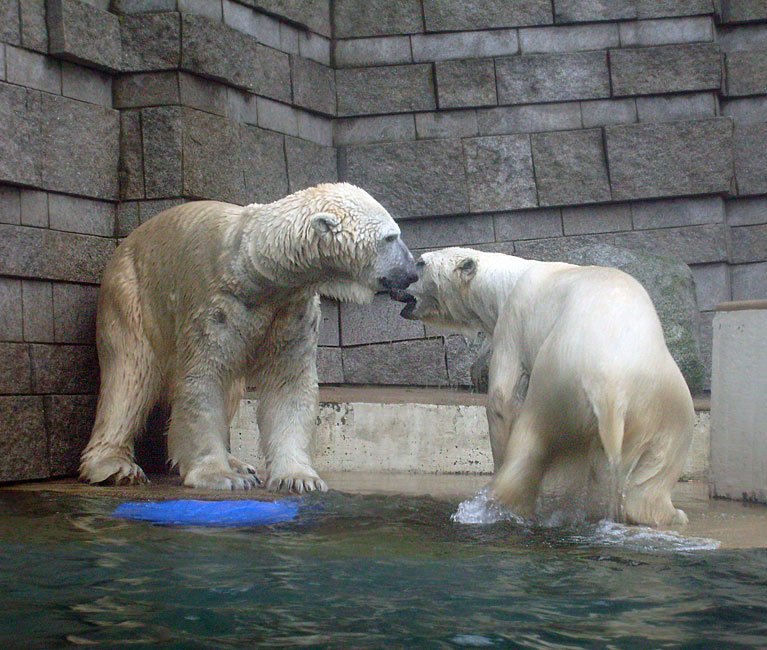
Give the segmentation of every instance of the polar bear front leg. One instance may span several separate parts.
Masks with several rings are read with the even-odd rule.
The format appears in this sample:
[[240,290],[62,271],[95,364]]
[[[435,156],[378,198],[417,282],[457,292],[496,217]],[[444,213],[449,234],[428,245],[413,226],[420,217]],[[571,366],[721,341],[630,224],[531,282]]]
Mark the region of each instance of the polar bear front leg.
[[287,368],[280,360],[262,391],[257,413],[261,444],[267,463],[267,478],[266,485],[268,489],[301,493],[317,490],[326,491],[328,487],[312,467],[309,451],[316,420],[318,391],[316,369],[316,349],[303,360],[303,368],[290,367],[297,361],[287,361]]
[[234,464],[228,451],[229,421],[228,405],[230,392],[228,387],[222,387],[215,380],[202,378],[197,374],[189,372],[185,379],[177,383],[171,398],[171,418],[168,434],[168,445],[171,462],[177,465],[185,486],[194,488],[227,490],[255,488],[258,482],[255,474],[248,471],[248,466]]
[[486,412],[495,474],[499,471],[503,464],[510,433],[515,423],[524,398],[518,395],[518,389],[523,378],[523,371],[515,345],[507,335],[495,336],[489,365],[488,386],[488,398]]

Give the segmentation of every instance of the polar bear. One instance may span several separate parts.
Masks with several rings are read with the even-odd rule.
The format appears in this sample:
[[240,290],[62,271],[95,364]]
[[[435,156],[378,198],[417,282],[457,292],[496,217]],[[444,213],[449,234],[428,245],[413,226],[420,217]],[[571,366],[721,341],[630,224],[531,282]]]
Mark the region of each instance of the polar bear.
[[450,248],[424,254],[417,264],[419,281],[395,297],[407,303],[401,315],[455,330],[482,330],[491,340],[487,416],[496,473],[491,487],[496,496],[518,514],[530,515],[546,471],[559,459],[585,458],[594,442],[603,449],[614,481],[612,497],[619,505],[613,515],[633,523],[657,526],[686,523],[685,513],[673,507],[669,493],[680,476],[692,435],[694,412],[690,392],[667,348],[657,314],[647,293],[635,279],[618,269],[534,261],[507,255],[459,248]]
[[81,459],[80,476],[90,482],[139,482],[147,479],[134,459],[134,441],[152,405],[163,399],[171,410],[167,440],[170,462],[177,465],[185,486],[213,489],[247,489],[256,486],[255,470],[228,453],[228,429],[246,384],[255,386],[259,401],[257,419],[266,461],[268,488],[299,492],[328,489],[311,465],[309,446],[317,409],[316,351],[319,321],[319,294],[347,301],[369,302],[377,291],[402,289],[416,279],[413,257],[400,238],[400,229],[385,209],[366,192],[347,183],[317,185],[269,204],[241,206],[215,201],[190,202],[164,211],[134,230],[119,246],[105,270],[98,304],[97,339],[101,384],[94,427]]

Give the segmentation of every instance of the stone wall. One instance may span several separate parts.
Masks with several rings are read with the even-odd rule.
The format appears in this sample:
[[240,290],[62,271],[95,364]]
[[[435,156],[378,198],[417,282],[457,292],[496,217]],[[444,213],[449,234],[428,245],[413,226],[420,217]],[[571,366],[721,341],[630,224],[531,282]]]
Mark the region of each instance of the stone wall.
[[[93,332],[98,283],[104,265],[119,239],[158,211],[186,199],[211,198],[237,202],[268,201],[320,181],[347,180],[364,186],[400,219],[406,242],[415,250],[459,244],[554,260],[584,243],[599,242],[674,256],[691,265],[697,282],[705,351],[710,351],[712,307],[722,300],[766,297],[767,288],[767,7],[763,2],[735,0],[515,0],[167,0],[0,0],[0,451],[0,481],[71,474],[91,426],[98,381]],[[447,339],[397,316],[399,306],[379,298],[368,308],[324,302],[319,365],[322,382],[466,386],[472,346],[458,336]]]

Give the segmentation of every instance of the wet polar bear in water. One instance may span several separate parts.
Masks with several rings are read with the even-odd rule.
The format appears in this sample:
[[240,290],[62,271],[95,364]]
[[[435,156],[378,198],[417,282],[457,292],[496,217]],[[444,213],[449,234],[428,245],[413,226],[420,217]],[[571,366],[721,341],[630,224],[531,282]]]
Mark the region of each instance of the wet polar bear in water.
[[355,302],[369,302],[376,291],[402,289],[416,279],[413,257],[400,238],[400,228],[382,206],[363,190],[345,183],[318,185],[269,204],[241,206],[215,201],[190,202],[162,212],[133,231],[119,246],[104,273],[98,305],[97,344],[102,376],[94,430],[81,459],[80,476],[89,482],[130,482],[147,480],[134,459],[134,442],[152,405],[163,399],[172,407],[167,440],[171,462],[177,465],[185,485],[198,488],[245,489],[256,486],[255,470],[228,453],[229,425],[247,383],[256,387],[259,400],[257,418],[267,470],[267,487],[299,492],[328,489],[310,464],[309,445],[317,408],[316,350],[320,317],[319,294]]
[[[593,442],[599,440],[614,478],[615,500],[623,492],[623,511],[628,522],[656,526],[687,523],[686,514],[672,505],[670,492],[680,476],[692,435],[694,412],[690,392],[667,348],[660,323],[648,294],[636,280],[618,269],[536,261],[455,247],[424,254],[418,265],[418,282],[396,296],[407,303],[401,315],[458,331],[481,330],[491,339],[487,415],[495,468],[492,492],[518,515],[530,516],[546,471],[559,460],[586,455]],[[521,400],[515,397],[528,377],[527,395]]]

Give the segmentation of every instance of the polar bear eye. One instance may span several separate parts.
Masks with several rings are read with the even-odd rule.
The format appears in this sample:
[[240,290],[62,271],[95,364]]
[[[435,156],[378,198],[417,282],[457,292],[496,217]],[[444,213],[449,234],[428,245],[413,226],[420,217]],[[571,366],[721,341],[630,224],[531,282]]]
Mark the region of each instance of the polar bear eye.
[[389,243],[393,243],[397,241],[398,235],[394,234],[392,234],[385,237],[384,240]]

